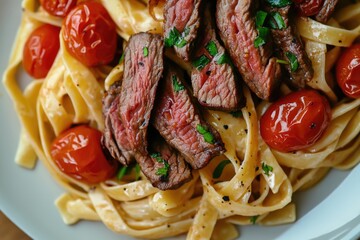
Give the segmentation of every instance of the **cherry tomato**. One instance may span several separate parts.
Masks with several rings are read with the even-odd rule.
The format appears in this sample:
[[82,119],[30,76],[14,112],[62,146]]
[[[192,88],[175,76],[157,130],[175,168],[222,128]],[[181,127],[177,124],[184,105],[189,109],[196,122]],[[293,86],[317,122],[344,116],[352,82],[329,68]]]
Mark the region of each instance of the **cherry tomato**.
[[342,90],[348,97],[355,98],[360,98],[360,43],[353,45],[345,50],[341,55],[337,63],[336,68],[336,76],[338,84]]
[[87,183],[93,184],[101,182],[114,176],[117,169],[117,165],[116,162],[112,163],[107,160],[102,150],[101,143],[102,132],[84,125],[79,125],[79,126],[66,130],[57,137],[52,144],[51,149],[51,156],[60,170],[71,177]]
[[26,71],[30,75],[35,78],[44,78],[47,74],[51,67],[54,61],[59,49],[59,38],[60,28],[47,24],[45,24],[34,30],[26,41],[23,52],[23,66]]
[[77,0],[40,0],[41,7],[42,6],[45,10],[45,11],[54,16],[61,17],[65,17],[69,12],[72,8],[76,6]]
[[318,14],[321,9],[323,5],[324,1],[325,0],[293,0],[294,3],[295,1],[295,6],[297,9],[300,15],[305,16],[312,16]]
[[87,66],[91,67],[109,63],[114,57],[117,45],[117,36],[115,23],[113,21],[105,8],[100,3],[92,1],[84,2],[76,6],[66,17],[64,23],[63,36],[67,49],[74,57]]
[[327,99],[314,90],[301,90],[297,92],[294,92],[280,99],[269,107],[260,120],[260,129],[261,135],[265,142],[272,148],[284,152],[300,150],[310,146],[316,142],[322,135],[328,126],[331,118],[331,110],[330,105]]

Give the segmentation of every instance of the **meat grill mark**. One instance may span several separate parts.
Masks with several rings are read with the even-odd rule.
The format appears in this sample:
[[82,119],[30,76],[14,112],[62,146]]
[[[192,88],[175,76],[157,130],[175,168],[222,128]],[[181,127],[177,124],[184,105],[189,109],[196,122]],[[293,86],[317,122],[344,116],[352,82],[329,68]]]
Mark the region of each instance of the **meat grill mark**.
[[191,78],[194,96],[197,98],[200,104],[206,107],[228,111],[234,111],[239,109],[243,101],[242,95],[240,91],[240,84],[238,78],[234,72],[230,62],[227,61],[221,62],[221,58],[229,58],[224,48],[217,39],[215,29],[214,20],[211,13],[211,4],[207,3],[205,7],[204,16],[202,19],[203,23],[202,25],[204,30],[200,34],[200,39],[197,50],[194,52],[195,59],[198,59],[203,56],[209,59],[209,63],[201,69],[193,67],[191,74]]
[[230,53],[231,58],[241,74],[244,80],[253,92],[262,99],[267,100],[271,97],[277,86],[279,81],[281,72],[280,67],[275,58],[270,56],[272,55],[271,44],[268,43],[258,48],[255,47],[254,42],[258,35],[254,19],[254,12],[258,1],[244,0],[218,0],[217,3],[216,20],[220,36]]
[[328,21],[332,14],[335,8],[335,7],[339,0],[325,0],[321,9],[317,15],[315,17],[316,20],[320,22],[325,23]]
[[[177,70],[173,67],[169,66],[161,83],[161,87],[156,101],[157,107],[153,114],[152,122],[154,126],[168,143],[179,151],[183,155],[185,159],[194,169],[198,169],[207,165],[212,158],[224,152],[224,146],[218,133],[208,124],[203,120],[198,111],[194,105],[187,89],[184,87],[180,89],[174,87],[173,81],[177,81],[182,86],[184,86],[182,73]],[[207,129],[208,133],[213,139],[213,143],[206,142],[205,137],[196,129],[201,126]]]
[[194,43],[197,37],[200,24],[201,0],[167,0],[164,9],[164,17],[165,21],[164,26],[164,38],[169,37],[171,31],[175,28],[182,35],[183,39],[186,43],[184,46],[174,46],[175,51],[179,57],[186,61],[190,61],[191,54],[194,47]]
[[283,29],[271,29],[271,31],[275,45],[277,49],[276,54],[279,59],[288,60],[286,53],[292,53],[297,59],[298,67],[294,72],[291,68],[291,64],[284,64],[283,66],[287,71],[291,79],[287,82],[291,85],[298,88],[304,88],[306,83],[312,79],[314,73],[311,61],[308,56],[306,52],[301,39],[299,35],[297,34],[296,25],[292,18],[288,17],[293,14],[291,6],[286,6],[281,8],[277,8],[268,6],[264,9],[270,13],[279,13],[284,21],[286,27]]

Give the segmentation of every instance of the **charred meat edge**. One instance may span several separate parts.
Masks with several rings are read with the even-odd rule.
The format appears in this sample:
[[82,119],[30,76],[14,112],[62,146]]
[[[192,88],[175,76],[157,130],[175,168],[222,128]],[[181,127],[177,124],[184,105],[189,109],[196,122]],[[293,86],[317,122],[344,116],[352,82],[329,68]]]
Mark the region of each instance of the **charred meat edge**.
[[[212,4],[206,3],[204,14],[202,21],[203,31],[200,32],[200,37],[198,46],[194,56],[195,61],[205,57],[208,62],[205,66],[193,66],[191,73],[191,79],[194,95],[198,100],[200,104],[208,108],[226,111],[234,111],[239,110],[242,106],[244,101],[240,89],[240,80],[233,69],[230,58],[221,44],[217,39],[215,28],[215,22],[212,16]],[[215,50],[215,56],[214,52],[210,52]]]
[[306,83],[312,79],[314,72],[311,61],[308,56],[306,52],[300,36],[297,34],[296,25],[293,19],[289,17],[292,13],[294,17],[295,15],[291,6],[286,6],[281,8],[277,8],[268,6],[264,9],[270,13],[279,13],[284,21],[286,27],[283,29],[271,29],[271,31],[275,45],[277,49],[276,53],[279,59],[289,61],[285,53],[290,53],[296,56],[297,61],[299,65],[296,70],[292,70],[290,64],[284,64],[283,66],[288,72],[290,77],[290,81],[286,81],[292,86],[298,88],[304,88]]
[[321,9],[317,15],[315,17],[316,20],[322,23],[326,23],[329,19],[331,16],[339,0],[325,0]]
[[[159,94],[156,101],[157,107],[154,111],[152,121],[154,126],[168,143],[178,150],[184,156],[186,161],[195,169],[199,169],[205,167],[213,157],[220,155],[224,152],[224,145],[218,132],[205,122],[196,107],[193,103],[188,91],[183,80],[182,72],[171,66],[169,66],[159,89]],[[212,139],[211,143],[207,142],[202,134],[198,130],[199,127],[205,128]]]
[[256,48],[254,42],[258,35],[258,32],[255,25],[254,15],[259,2],[255,0],[217,0],[216,20],[220,36],[230,53],[231,58],[241,74],[245,82],[258,97],[265,100],[269,100],[273,95],[279,83],[281,73],[281,69],[275,57],[272,57],[273,52],[271,47],[272,43],[269,40],[266,44]]

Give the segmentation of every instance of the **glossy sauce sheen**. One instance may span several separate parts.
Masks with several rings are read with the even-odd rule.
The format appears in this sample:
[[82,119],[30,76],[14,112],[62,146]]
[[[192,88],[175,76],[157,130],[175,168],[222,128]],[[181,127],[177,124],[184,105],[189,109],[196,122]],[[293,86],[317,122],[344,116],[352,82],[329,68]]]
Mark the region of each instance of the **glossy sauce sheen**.
[[54,16],[60,17],[64,17],[69,13],[72,8],[76,6],[77,0],[40,0],[40,3],[43,8],[50,14]]
[[261,135],[264,140],[271,148],[285,152],[300,150],[312,145],[320,138],[330,122],[331,116],[331,109],[328,100],[314,90],[303,90],[291,93],[271,105],[261,118],[260,123],[260,127]]

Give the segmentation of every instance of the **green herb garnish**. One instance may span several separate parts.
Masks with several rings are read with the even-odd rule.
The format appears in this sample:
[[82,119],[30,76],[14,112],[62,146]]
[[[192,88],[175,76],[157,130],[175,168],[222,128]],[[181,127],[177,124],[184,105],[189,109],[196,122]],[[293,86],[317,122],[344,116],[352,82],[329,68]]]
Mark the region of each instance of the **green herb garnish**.
[[292,3],[292,1],[290,0],[266,0],[267,3],[274,7],[275,7],[279,8],[284,7],[288,5],[291,5]]
[[164,167],[157,169],[156,175],[159,175],[165,178],[169,177],[168,176],[168,174],[170,167],[170,166],[167,161],[162,158],[160,153],[154,153],[150,155],[150,156],[158,162],[164,164]]
[[286,52],[285,54],[289,61],[290,65],[291,72],[293,72],[297,70],[299,66],[299,63],[297,59],[296,55],[290,52]]
[[210,60],[204,55],[201,56],[197,59],[192,62],[192,65],[199,70],[203,69],[209,62],[210,64]]
[[270,171],[271,173],[273,171],[273,167],[269,165],[268,165],[263,162],[262,164],[262,168],[265,174],[265,175],[270,176]]
[[225,166],[231,163],[231,161],[229,160],[224,160],[222,161],[221,161],[215,169],[213,173],[213,176],[211,176],[215,179],[219,178],[221,175]]
[[266,18],[268,14],[266,12],[262,11],[258,11],[256,14],[255,19],[256,27],[262,27],[264,25]]
[[141,171],[139,164],[136,164],[135,167],[135,179],[136,181],[140,179],[140,175]]
[[240,110],[238,111],[234,111],[230,112],[231,115],[236,118],[239,118],[243,116],[242,113],[242,111]]
[[144,47],[143,50],[143,56],[146,57],[148,56],[149,52],[148,47]]
[[268,40],[270,33],[270,32],[269,28],[265,27],[258,27],[257,29],[259,33],[257,38],[255,39],[254,44],[256,48],[257,48],[265,44]]
[[185,29],[183,34],[180,34],[180,33],[175,27],[171,30],[170,31],[168,37],[166,37],[164,41],[165,45],[165,47],[170,47],[175,46],[180,48],[184,47],[187,43],[185,39],[184,38],[189,32],[189,30]]
[[255,224],[259,216],[260,215],[255,215],[257,216],[251,216],[250,219],[249,219],[252,224]]
[[208,131],[208,130],[206,126],[203,126],[199,124],[196,127],[196,129],[203,137],[205,141],[206,142],[212,144],[214,144],[215,140],[215,139],[212,133]]
[[271,21],[269,21],[270,25],[273,29],[285,29],[286,27],[285,21],[284,20],[280,13],[276,12],[274,12],[270,13],[270,14],[275,21],[277,23],[275,24]]
[[225,64],[225,63],[230,65],[231,66],[232,66],[232,62],[228,54],[225,53],[219,57],[216,61],[217,64],[222,65],[220,64]]
[[279,59],[277,59],[276,62],[280,64],[289,64],[289,62],[285,60]]
[[116,175],[116,177],[119,181],[120,180],[128,173],[128,168],[130,167],[126,166],[122,166],[122,168],[121,166]]
[[184,85],[182,85],[182,83],[178,81],[177,77],[174,74],[172,77],[172,82],[174,91],[177,92],[178,92],[185,89]]
[[123,52],[119,60],[119,64],[121,64],[123,62],[124,58],[125,52]]
[[214,41],[209,41],[207,45],[205,47],[209,53],[210,55],[214,57],[218,52],[217,46],[216,45]]

